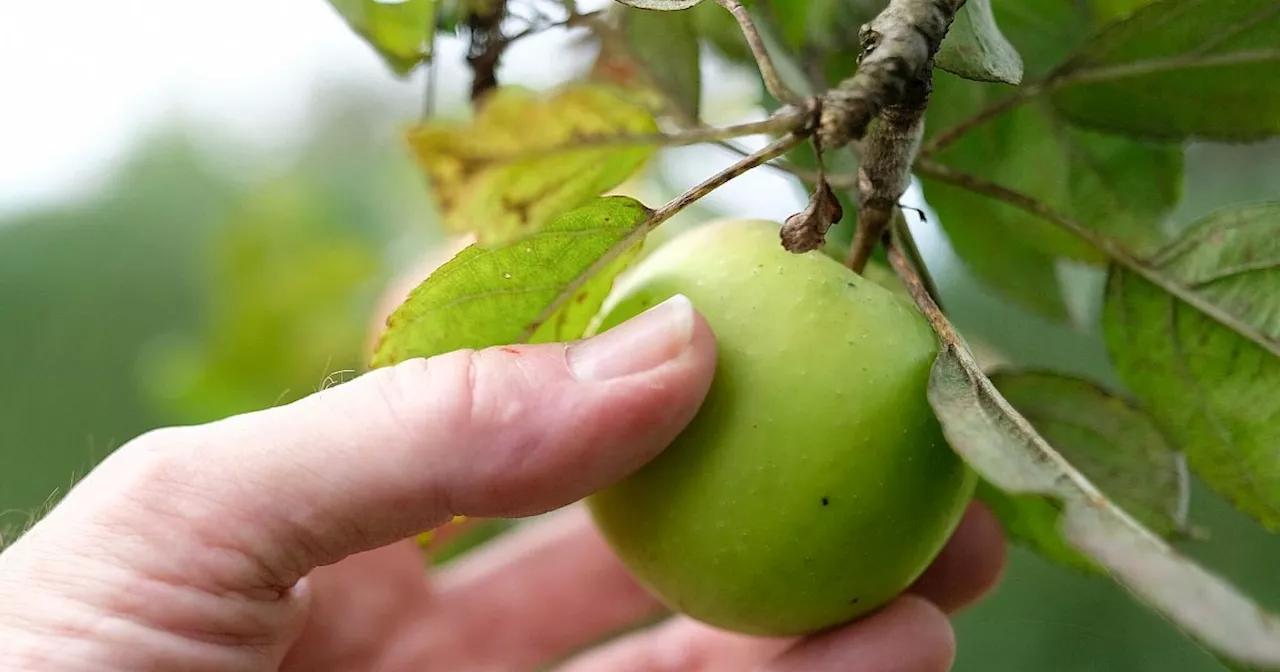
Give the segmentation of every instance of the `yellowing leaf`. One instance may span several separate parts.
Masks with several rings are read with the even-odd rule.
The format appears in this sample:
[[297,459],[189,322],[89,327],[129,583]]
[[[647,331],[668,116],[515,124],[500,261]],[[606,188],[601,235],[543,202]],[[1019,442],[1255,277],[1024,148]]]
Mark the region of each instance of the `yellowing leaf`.
[[637,201],[624,197],[601,198],[562,216],[527,238],[490,250],[475,244],[463,250],[417,287],[389,319],[373,361],[373,367],[386,366],[417,357],[429,357],[462,349],[474,349],[525,342],[565,341],[580,338],[612,287],[613,279],[640,248],[651,211]]
[[430,40],[435,28],[436,0],[402,0],[398,2],[383,0],[329,0],[330,4],[341,14],[351,28],[374,48],[397,74],[406,75],[430,56]]
[[413,129],[408,136],[418,162],[428,175],[447,228],[454,232],[474,232],[481,245],[500,244],[537,231],[557,216],[584,205],[628,179],[653,155],[657,147],[640,142],[623,145],[627,138],[658,132],[656,123],[648,108],[615,88],[575,83],[545,96],[517,87],[500,88],[485,100],[477,117],[469,123],[428,122]]

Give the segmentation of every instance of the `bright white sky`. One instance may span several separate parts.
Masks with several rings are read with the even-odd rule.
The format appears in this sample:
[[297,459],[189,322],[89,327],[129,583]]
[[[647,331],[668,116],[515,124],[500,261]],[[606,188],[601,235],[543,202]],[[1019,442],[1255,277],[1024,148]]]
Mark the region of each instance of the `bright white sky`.
[[145,130],[167,117],[179,115],[214,125],[219,133],[231,133],[251,140],[286,139],[305,123],[308,95],[313,86],[326,81],[352,78],[405,97],[406,113],[412,108],[415,83],[404,83],[387,76],[375,56],[345,28],[324,0],[222,0],[216,3],[161,0],[59,0],[55,2],[0,2],[0,189],[0,210],[22,207],[86,185]]
[[[318,84],[353,79],[403,103],[404,118],[412,118],[420,103],[421,81],[400,82],[386,73],[377,57],[346,28],[325,0],[227,0],[203,4],[188,0],[67,0],[27,2],[0,0],[0,215],[57,200],[92,187],[139,135],[175,114],[252,142],[285,142],[306,126],[309,95]],[[782,219],[802,207],[793,184],[763,169],[740,178],[712,195],[712,203],[754,216]],[[556,56],[557,37],[522,42],[504,61],[503,81],[545,85],[567,75],[574,64]],[[731,160],[728,156],[681,150],[668,164],[682,185],[691,184]],[[467,74],[463,67],[441,67],[440,95],[462,95]],[[721,91],[742,92],[743,81],[718,75],[708,77]],[[460,44],[441,44],[443,63],[455,62]],[[608,0],[581,3],[587,8]]]

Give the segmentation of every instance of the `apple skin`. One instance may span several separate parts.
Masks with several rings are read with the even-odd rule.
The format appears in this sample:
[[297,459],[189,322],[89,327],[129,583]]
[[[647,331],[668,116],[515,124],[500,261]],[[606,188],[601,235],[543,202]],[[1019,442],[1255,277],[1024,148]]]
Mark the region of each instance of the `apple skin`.
[[857,275],[818,251],[798,256],[782,250],[775,222],[734,220],[707,224],[678,236],[638,264],[618,285],[602,309],[597,334],[680,292],[688,297],[716,332],[718,367],[709,394],[694,420],[660,456],[622,481],[588,498],[587,504],[601,533],[635,578],[671,609],[718,628],[759,636],[801,636],[857,619],[894,599],[920,576],[951,536],[974,493],[977,477],[949,447],[925,396],[930,370],[939,350],[936,337],[919,311],[902,296]]

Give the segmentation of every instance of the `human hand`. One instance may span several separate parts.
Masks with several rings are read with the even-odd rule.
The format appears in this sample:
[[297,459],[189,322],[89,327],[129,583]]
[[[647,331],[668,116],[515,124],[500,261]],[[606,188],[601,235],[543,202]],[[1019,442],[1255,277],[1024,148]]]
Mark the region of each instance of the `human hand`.
[[[660,452],[694,415],[713,374],[715,343],[709,328],[686,301],[675,300],[591,341],[459,352],[382,369],[289,405],[201,426],[154,431],[122,447],[81,482],[52,512],[0,558],[0,669],[79,670],[399,670],[497,671],[538,669],[568,656],[561,670],[766,670],[926,672],[950,668],[955,646],[946,613],[970,604],[992,586],[1003,565],[1003,541],[992,517],[975,504],[943,554],[910,593],[867,619],[815,638],[763,639],[724,633],[679,617],[578,654],[594,641],[662,614],[662,607],[630,578],[573,502],[624,477]],[[428,579],[413,536],[458,516],[522,517],[563,509],[473,553]]]

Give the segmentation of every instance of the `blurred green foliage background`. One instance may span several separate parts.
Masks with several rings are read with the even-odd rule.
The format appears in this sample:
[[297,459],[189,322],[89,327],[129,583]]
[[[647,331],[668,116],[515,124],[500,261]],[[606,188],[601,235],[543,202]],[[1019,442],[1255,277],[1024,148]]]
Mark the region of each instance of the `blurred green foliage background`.
[[[109,183],[77,200],[0,221],[0,509],[3,523],[17,528],[112,450],[150,427],[194,422],[283,403],[350,377],[363,368],[376,298],[391,279],[419,260],[438,236],[425,190],[378,102],[356,91],[331,91],[301,152],[286,166],[248,172],[256,157],[181,126],[158,128],[117,167]],[[1081,671],[1194,672],[1219,669],[1217,664],[1106,580],[1077,576],[1015,549],[1005,581],[990,601],[958,617],[960,659],[956,669],[965,672]],[[1043,322],[983,292],[942,250],[932,255],[945,300],[960,326],[1000,351],[1009,362],[1109,378],[1099,337],[1086,322],[1075,331]],[[1192,516],[1211,536],[1187,545],[1190,551],[1274,608],[1280,608],[1280,537],[1271,536],[1198,487]],[[1280,145],[1193,147],[1180,223],[1224,204],[1280,194]]]

